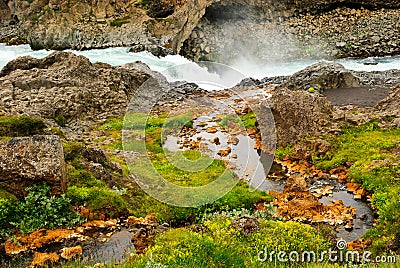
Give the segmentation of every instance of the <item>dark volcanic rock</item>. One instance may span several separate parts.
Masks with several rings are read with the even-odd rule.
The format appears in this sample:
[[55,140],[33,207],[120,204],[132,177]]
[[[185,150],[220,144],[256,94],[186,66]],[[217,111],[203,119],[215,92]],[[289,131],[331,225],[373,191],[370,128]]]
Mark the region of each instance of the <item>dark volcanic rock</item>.
[[159,0],[157,1],[146,1],[145,7],[148,11],[147,14],[152,17],[155,18],[163,18],[167,17],[172,14],[173,14],[174,10],[174,6],[176,1],[170,0]]
[[342,65],[335,63],[320,62],[310,66],[305,69],[298,72],[293,75],[282,85],[290,89],[301,90],[307,90],[311,87],[317,87],[323,90],[335,88],[346,88],[357,87],[361,84],[356,77],[348,70],[343,67]]
[[357,78],[360,82],[362,85],[369,86],[387,86],[391,87],[399,83],[400,83],[400,70],[399,70],[391,69],[393,70],[381,71],[374,71],[370,72],[362,71],[351,71]]
[[66,188],[66,171],[62,146],[58,136],[32,136],[34,137],[14,138],[6,142],[0,142],[0,185],[10,192],[19,197],[24,196],[26,188],[37,184],[47,183],[51,188],[53,194],[61,194]]
[[261,83],[264,84],[281,84],[285,82],[289,79],[290,76],[276,76],[274,77],[266,77],[261,80]]
[[0,0],[0,25],[4,24],[8,25],[11,21],[12,18],[11,11],[8,6],[7,3],[9,1]]
[[137,45],[132,46],[132,48],[128,51],[134,53],[145,51],[147,51],[149,52],[155,56],[160,57],[164,57],[168,55],[172,55],[175,53],[170,49],[168,49],[158,45],[148,45],[139,44]]
[[246,78],[240,81],[236,86],[237,87],[242,87],[255,86],[261,84],[260,80],[256,79],[249,77],[251,78]]

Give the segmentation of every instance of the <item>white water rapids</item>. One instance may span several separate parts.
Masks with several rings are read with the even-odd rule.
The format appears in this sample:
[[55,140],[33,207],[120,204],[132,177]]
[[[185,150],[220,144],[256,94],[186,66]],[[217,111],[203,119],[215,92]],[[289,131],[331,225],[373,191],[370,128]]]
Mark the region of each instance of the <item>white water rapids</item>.
[[[270,77],[282,75],[290,75],[313,64],[323,60],[304,60],[276,63],[255,64],[251,62],[238,62],[231,67],[244,75],[242,77],[235,74],[218,75],[179,55],[170,55],[165,57],[159,58],[147,52],[129,53],[129,48],[125,47],[117,47],[115,48],[97,49],[81,51],[66,50],[75,54],[85,56],[92,62],[100,62],[107,63],[114,66],[133,62],[140,61],[148,65],[152,70],[162,72],[166,75],[169,81],[173,81],[184,80],[189,82],[206,81],[211,81],[217,84],[233,86],[242,80],[243,77],[251,77],[259,79],[266,77]],[[348,69],[359,71],[382,71],[392,69],[400,69],[400,56],[394,56],[392,57],[378,57],[363,59],[344,59],[335,61],[343,65]],[[28,45],[8,46],[4,44],[0,44],[0,69],[4,67],[8,62],[20,56],[32,56],[38,58],[42,58],[53,52],[48,50],[33,51]],[[376,65],[365,65],[366,62],[374,62]],[[172,67],[175,72],[165,72]],[[183,64],[185,68],[175,68]]]

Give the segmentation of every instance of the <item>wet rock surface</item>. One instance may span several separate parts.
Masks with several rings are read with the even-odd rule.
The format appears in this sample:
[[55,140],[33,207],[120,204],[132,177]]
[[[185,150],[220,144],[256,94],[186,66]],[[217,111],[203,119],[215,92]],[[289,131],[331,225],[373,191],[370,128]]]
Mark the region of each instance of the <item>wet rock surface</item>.
[[294,174],[287,179],[283,193],[271,190],[269,193],[274,197],[274,205],[277,206],[277,211],[278,215],[291,220],[295,220],[303,222],[323,222],[332,225],[340,225],[344,224],[352,226],[352,222],[356,215],[356,209],[351,207],[346,207],[341,200],[333,200],[331,204],[324,205],[323,203],[319,202],[317,197],[311,193],[303,176]]
[[145,221],[141,221],[139,225],[133,224],[132,220],[123,220],[111,219],[106,221],[102,220],[95,220],[87,222],[73,229],[63,229],[47,230],[43,229],[29,234],[16,234],[15,241],[10,241],[6,242],[4,247],[5,253],[5,261],[11,261],[6,263],[12,264],[12,257],[17,255],[24,258],[23,263],[30,264],[33,266],[42,264],[53,265],[61,259],[67,260],[78,259],[86,260],[89,263],[117,263],[127,258],[131,252],[142,253],[152,242],[156,234],[164,232],[170,228],[167,224],[154,224],[155,215],[148,215]]
[[9,191],[20,197],[26,195],[26,188],[38,184],[45,182],[51,187],[53,194],[60,194],[65,190],[67,185],[66,172],[62,145],[58,136],[32,136],[34,137],[14,138],[6,142],[0,142],[0,185]]

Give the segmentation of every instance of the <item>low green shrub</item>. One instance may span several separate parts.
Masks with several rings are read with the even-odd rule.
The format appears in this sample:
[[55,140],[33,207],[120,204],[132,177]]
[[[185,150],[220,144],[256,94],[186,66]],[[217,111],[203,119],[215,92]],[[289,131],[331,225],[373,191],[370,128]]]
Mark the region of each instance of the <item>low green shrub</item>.
[[69,184],[70,186],[85,187],[97,187],[102,188],[107,187],[106,183],[103,181],[96,179],[93,174],[87,171],[83,170],[77,170],[73,168],[70,168],[67,175]]
[[63,194],[58,197],[51,195],[50,187],[45,184],[44,185],[36,186],[28,189],[29,192],[22,202],[14,199],[10,198],[0,203],[0,219],[1,235],[3,236],[17,231],[25,233],[31,232],[43,228],[52,229],[63,226],[71,227],[82,222],[81,217],[73,212],[70,205],[70,199]]

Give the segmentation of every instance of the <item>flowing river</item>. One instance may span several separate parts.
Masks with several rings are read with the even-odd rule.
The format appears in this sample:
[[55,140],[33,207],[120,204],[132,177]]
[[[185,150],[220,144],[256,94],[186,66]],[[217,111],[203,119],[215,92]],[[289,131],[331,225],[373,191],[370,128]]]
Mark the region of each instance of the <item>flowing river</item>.
[[[147,52],[129,53],[129,48],[125,47],[117,47],[115,48],[97,49],[81,51],[66,50],[70,52],[87,57],[92,62],[103,62],[115,66],[140,61],[146,64],[154,71],[162,72],[167,78],[170,81],[184,80],[189,82],[206,81],[213,81],[218,84],[223,85],[233,86],[240,82],[243,77],[251,77],[259,79],[276,76],[285,75],[290,75],[311,65],[322,60],[302,60],[287,62],[257,64],[250,62],[239,62],[229,67],[238,71],[242,76],[235,74],[217,75],[213,73],[193,62],[179,55],[169,55],[165,57],[159,58]],[[347,69],[359,71],[381,71],[400,68],[400,56],[393,56],[391,57],[375,57],[364,59],[340,59],[335,62],[344,65]],[[8,46],[4,44],[0,44],[0,68],[4,67],[8,62],[20,56],[32,56],[38,58],[43,58],[54,51],[46,50],[33,51],[28,45]],[[176,67],[184,64],[185,68],[178,68]],[[168,69],[173,69],[173,72],[168,72]]]

